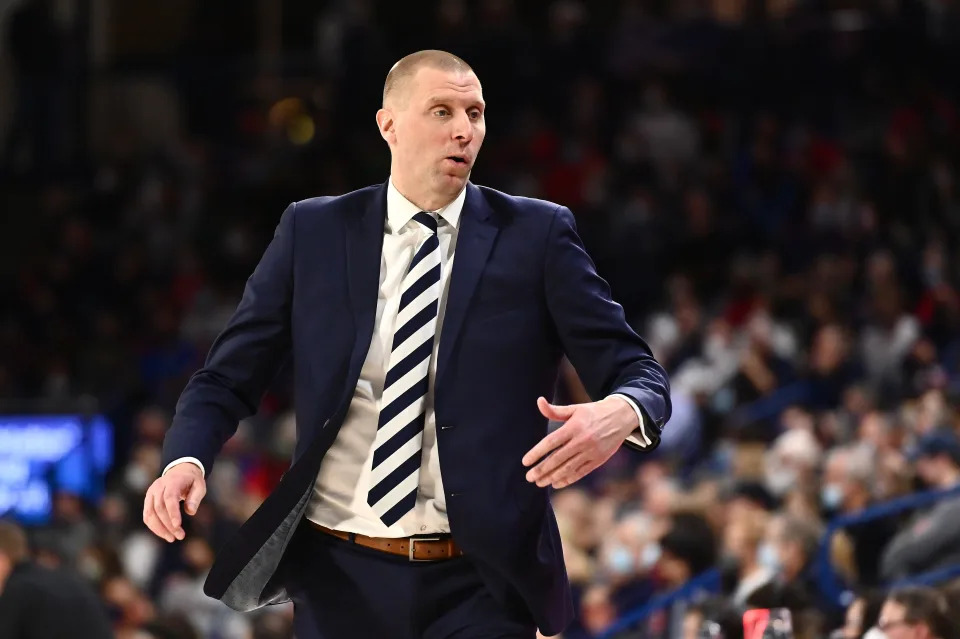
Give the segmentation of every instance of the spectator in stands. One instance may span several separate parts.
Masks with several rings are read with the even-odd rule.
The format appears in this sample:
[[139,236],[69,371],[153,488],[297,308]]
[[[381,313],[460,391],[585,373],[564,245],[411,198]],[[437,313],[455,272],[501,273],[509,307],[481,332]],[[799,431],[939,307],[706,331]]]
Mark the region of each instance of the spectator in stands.
[[839,404],[842,399],[843,390],[849,386],[857,379],[858,367],[851,357],[850,336],[847,330],[834,322],[821,327],[814,335],[809,346],[809,361],[804,381],[802,385],[802,396],[810,407],[818,409],[829,409]]
[[[594,636],[601,633],[613,623],[618,617],[618,612],[612,600],[612,594],[609,587],[601,584],[596,584],[588,588],[581,599],[578,620],[586,632],[585,637]],[[575,637],[576,628],[567,633]]]
[[[903,456],[902,439],[923,437],[951,422],[960,381],[960,262],[960,167],[960,102],[957,91],[960,2],[595,2],[556,0],[548,37],[531,9],[505,21],[482,7],[527,4],[500,0],[435,2],[456,16],[410,29],[382,28],[384,2],[285,3],[283,55],[315,46],[326,64],[270,77],[225,70],[244,43],[236,30],[220,24],[228,0],[211,0],[180,22],[188,32],[175,64],[110,47],[110,60],[126,70],[78,122],[102,123],[70,134],[90,152],[57,178],[38,170],[0,184],[0,400],[92,396],[116,424],[115,466],[99,509],[67,495],[55,497],[53,521],[30,531],[33,563],[53,567],[72,562],[100,586],[121,638],[192,636],[164,607],[199,603],[181,595],[197,577],[186,543],[163,548],[137,521],[145,489],[159,472],[159,449],[186,360],[205,351],[233,312],[247,276],[277,225],[273,212],[299,192],[341,193],[370,183],[379,137],[357,108],[356,65],[374,69],[415,34],[467,46],[477,67],[499,69],[507,58],[534,89],[527,100],[507,83],[483,89],[521,97],[517,106],[497,112],[505,126],[487,135],[485,181],[495,188],[575,202],[578,228],[630,320],[644,331],[673,380],[674,416],[665,430],[660,459],[616,456],[605,471],[553,496],[576,608],[594,636],[649,593],[620,583],[667,589],[659,570],[643,571],[660,545],[614,549],[632,527],[660,539],[689,495],[687,479],[740,483],[705,510],[726,555],[736,548],[749,515],[844,514],[912,492],[915,474],[951,484],[951,455]],[[37,142],[56,138],[37,99],[35,73],[61,76],[50,20],[87,24],[84,2],[74,12],[33,0],[0,14],[1,49],[12,54],[16,84],[33,83],[18,105],[0,98],[0,123],[13,137],[0,164],[23,172],[57,161],[36,155]],[[217,549],[270,489],[268,440],[279,431],[291,432],[278,459],[290,459],[296,426],[282,375],[248,424],[251,445],[228,443],[193,531]],[[944,501],[928,510],[886,551],[895,573],[906,574],[958,558],[926,543],[958,535],[960,516]],[[879,581],[882,530],[899,523],[892,517],[852,528],[855,586]],[[812,588],[784,589],[778,543],[760,553],[779,576],[747,599],[757,605],[788,605],[801,618]],[[169,84],[184,133],[151,144],[161,103],[135,86]],[[107,25],[124,42],[137,42],[136,23],[150,28],[153,3],[120,3],[131,18]],[[252,623],[277,631],[253,637],[289,638],[289,609],[273,605]],[[783,438],[767,474],[762,463],[774,428],[808,431]],[[775,40],[774,55],[754,56],[753,37]],[[288,137],[306,121],[315,134],[307,145]],[[869,448],[873,483],[867,488],[859,444]],[[97,74],[68,74],[83,92]],[[322,23],[311,23],[308,5],[325,5]],[[630,563],[633,575],[609,580],[614,568]],[[654,472],[649,487],[623,478]],[[587,639],[587,630],[571,627],[563,639]],[[201,637],[203,607],[189,605]],[[673,453],[693,456],[675,471]],[[557,63],[556,50],[583,72]],[[565,383],[576,384],[576,371],[566,366]],[[281,113],[298,100],[303,112]],[[78,111],[61,100],[60,115]],[[163,28],[149,42],[163,46]]]
[[884,597],[876,592],[868,591],[859,595],[847,608],[843,627],[838,631],[839,639],[860,639],[877,624],[884,601]]
[[[861,354],[867,374],[874,388],[878,390],[881,397],[896,398],[902,381],[900,376],[905,358],[919,336],[919,327],[916,318],[904,311],[904,294],[899,287],[888,281],[883,281],[872,293],[872,314],[871,321],[863,330],[861,337]],[[884,259],[893,259],[886,255]]]
[[743,639],[742,609],[721,598],[711,598],[695,604],[688,609],[684,618],[682,639],[700,639],[707,636],[713,637],[718,635],[712,633],[718,632],[721,639]]
[[57,491],[53,498],[51,522],[36,532],[36,543],[52,551],[60,562],[70,568],[76,568],[76,562],[82,550],[94,540],[97,533],[96,527],[86,511],[86,505],[81,496],[65,491]]
[[106,611],[93,590],[75,574],[61,569],[52,570],[38,565],[30,560],[27,538],[23,530],[11,522],[0,521],[0,637],[14,639],[71,639],[78,636],[79,629],[85,639],[109,639],[113,637]]
[[139,589],[125,576],[120,575],[104,580],[101,586],[101,596],[107,607],[116,639],[137,639],[138,635],[143,628],[157,620],[157,614],[156,607],[146,594]]
[[759,550],[764,537],[767,524],[767,516],[761,512],[750,512],[730,521],[725,530],[723,542],[723,564],[736,569],[736,579],[731,597],[733,604],[742,605],[749,598],[751,594],[771,581],[775,576],[775,572],[768,566],[761,563],[759,559]]
[[949,604],[943,594],[930,587],[912,587],[896,591],[890,594],[884,602],[877,628],[885,634],[887,639],[955,639],[958,633],[956,628],[952,628],[949,619]]
[[[716,543],[712,529],[702,516],[689,513],[682,513],[674,516],[671,527],[659,542],[660,556],[654,573],[668,590],[677,588],[713,566],[716,558]],[[667,636],[675,636],[680,632],[686,612],[686,605],[682,602],[678,602],[670,609],[665,627],[672,629]]]
[[659,575],[669,587],[676,588],[714,565],[716,556],[716,544],[713,532],[703,516],[690,513],[681,513],[674,516],[671,527],[659,542],[660,556],[657,565]]
[[[873,503],[872,489],[875,484],[875,461],[870,449],[863,444],[853,444],[833,449],[828,455],[824,471],[821,497],[822,505],[829,515],[851,515],[862,511]],[[852,541],[857,581],[860,585],[873,585],[877,583],[881,553],[895,533],[894,523],[889,517],[878,520],[871,520],[845,528],[844,532]]]
[[765,471],[766,487],[779,498],[785,498],[788,493],[800,490],[813,484],[822,458],[822,448],[813,432],[813,422],[808,412],[792,406],[784,414],[783,420],[789,428],[775,440],[765,459]]
[[951,627],[958,629],[960,632],[960,579],[955,578],[950,581],[939,588],[946,598],[949,605],[949,616],[951,620]]
[[765,486],[762,482],[751,480],[741,480],[732,486],[727,497],[726,508],[728,520],[732,521],[751,512],[768,514],[775,510],[779,504],[776,499]]
[[184,542],[183,557],[185,564],[183,572],[172,576],[159,602],[162,608],[168,612],[181,615],[201,636],[208,637],[215,633],[222,639],[246,639],[251,632],[250,619],[228,608],[220,601],[206,596],[203,592],[203,583],[213,562],[214,553],[208,542],[201,537],[191,537]]
[[[932,570],[938,567],[960,563],[960,498],[952,498],[939,501],[930,509],[916,518],[890,542],[883,555],[880,573],[885,580],[892,580]],[[941,428],[922,436],[911,455],[916,464],[917,472],[922,481],[932,489],[943,490],[960,485],[960,440],[952,430]]]
[[655,540],[650,535],[653,528],[651,518],[644,513],[632,513],[621,518],[613,529],[607,532],[603,543],[598,552],[599,566],[598,575],[611,586],[611,597],[618,610],[627,611],[645,603],[653,590],[648,576],[653,566],[660,557],[661,551]]
[[814,564],[821,532],[820,523],[790,515],[778,515],[768,523],[765,540],[758,550],[758,561],[774,574],[774,578],[766,585],[756,590],[747,600],[747,605],[759,607],[771,607],[807,608],[815,606],[817,588],[813,578]]

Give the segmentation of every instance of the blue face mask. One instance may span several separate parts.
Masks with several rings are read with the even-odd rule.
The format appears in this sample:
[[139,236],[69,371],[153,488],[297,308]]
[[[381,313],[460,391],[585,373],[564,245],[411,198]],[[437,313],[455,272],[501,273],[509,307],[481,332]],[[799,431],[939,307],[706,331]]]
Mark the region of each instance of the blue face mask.
[[833,483],[824,484],[821,494],[821,501],[824,507],[828,510],[834,511],[839,509],[842,504],[844,495],[842,487],[838,484]]
[[757,554],[757,560],[761,566],[774,573],[780,573],[782,566],[779,555],[773,545],[766,541],[758,547]]
[[627,547],[617,544],[606,555],[606,560],[605,564],[607,569],[611,574],[620,576],[629,574],[633,572],[635,568],[635,559],[633,554]]

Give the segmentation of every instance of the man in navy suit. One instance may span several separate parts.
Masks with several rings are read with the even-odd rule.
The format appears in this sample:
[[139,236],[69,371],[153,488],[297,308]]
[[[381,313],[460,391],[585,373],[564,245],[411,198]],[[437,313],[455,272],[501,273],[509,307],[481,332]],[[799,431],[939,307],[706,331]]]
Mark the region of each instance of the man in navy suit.
[[[291,465],[272,494],[219,552],[204,591],[240,611],[293,600],[299,639],[368,639],[524,638],[560,632],[574,615],[557,527],[545,487],[569,486],[602,464],[623,444],[652,450],[670,413],[668,380],[646,345],[629,326],[582,245],[569,209],[546,201],[511,196],[467,181],[485,135],[484,104],[479,80],[464,60],[442,51],[422,51],[401,59],[389,72],[376,122],[393,155],[389,181],[337,197],[321,197],[290,204],[247,285],[237,310],[181,396],[163,451],[166,468],[145,496],[144,523],[168,542],[184,538],[179,502],[195,515],[216,455],[242,419],[254,413],[264,390],[284,360],[293,360],[298,438]],[[569,358],[595,402],[563,407],[549,404],[563,354]],[[548,435],[548,419],[565,423]]]

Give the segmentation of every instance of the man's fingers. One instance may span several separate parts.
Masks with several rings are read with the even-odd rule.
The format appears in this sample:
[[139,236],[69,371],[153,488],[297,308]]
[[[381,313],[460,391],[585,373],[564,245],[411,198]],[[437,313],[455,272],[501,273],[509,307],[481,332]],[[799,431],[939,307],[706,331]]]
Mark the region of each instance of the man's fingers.
[[553,487],[558,489],[563,488],[576,483],[594,471],[600,465],[594,459],[585,459],[577,465],[572,466],[573,470],[567,475],[558,479],[553,481]]
[[538,408],[544,416],[551,420],[558,421],[565,421],[571,417],[575,410],[575,406],[557,406],[549,403],[542,395],[537,401]]
[[149,530],[158,536],[163,537],[158,527],[159,522],[156,516],[154,507],[155,483],[148,490],[145,496],[142,520]]
[[173,541],[173,532],[175,528],[172,524],[164,502],[163,492],[162,489],[155,492],[153,503],[156,514],[165,533],[164,537],[169,541]]
[[536,446],[526,453],[522,459],[523,466],[531,466],[550,452],[569,441],[572,436],[569,424],[565,424],[542,439]]
[[206,491],[205,482],[202,478],[196,478],[193,483],[186,500],[186,510],[189,515],[195,515],[200,503],[205,496]]
[[561,467],[580,452],[577,447],[568,442],[568,443],[556,449],[547,457],[533,468],[527,472],[526,477],[528,481],[535,481],[539,487],[543,487],[550,483],[547,479],[554,474],[557,469]]
[[178,539],[183,539],[184,535],[184,531],[181,527],[181,517],[179,504],[180,502],[180,495],[171,492],[169,485],[164,492],[164,497],[163,501],[172,526],[171,530]]
[[[544,474],[537,482],[538,486],[544,487],[550,484],[555,488],[572,483],[575,479],[577,471],[588,464],[590,460],[590,456],[584,451],[578,450],[574,450],[564,463],[549,473]],[[571,445],[565,448],[573,448]]]
[[145,516],[144,521],[150,531],[157,536],[169,542],[175,541],[173,535],[165,530],[160,522],[155,510],[151,507],[150,512]]
[[144,515],[143,519],[148,528],[157,536],[169,542],[173,542],[174,538],[171,532],[165,528],[158,515],[156,506],[156,502],[159,492],[154,487],[147,494],[145,498]]

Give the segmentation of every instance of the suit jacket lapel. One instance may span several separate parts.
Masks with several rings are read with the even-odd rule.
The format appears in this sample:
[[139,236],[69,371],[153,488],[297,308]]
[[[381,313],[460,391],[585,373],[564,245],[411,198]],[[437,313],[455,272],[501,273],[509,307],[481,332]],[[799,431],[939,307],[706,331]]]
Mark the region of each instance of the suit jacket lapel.
[[374,329],[380,277],[382,249],[386,211],[386,201],[387,183],[384,183],[376,192],[365,208],[350,214],[345,224],[346,260],[349,299],[356,326],[356,340],[351,359],[350,376],[358,376],[371,341]]
[[445,313],[441,330],[435,386],[439,388],[447,370],[448,363],[470,302],[499,231],[493,212],[480,190],[469,181],[461,218],[453,269],[446,302]]

